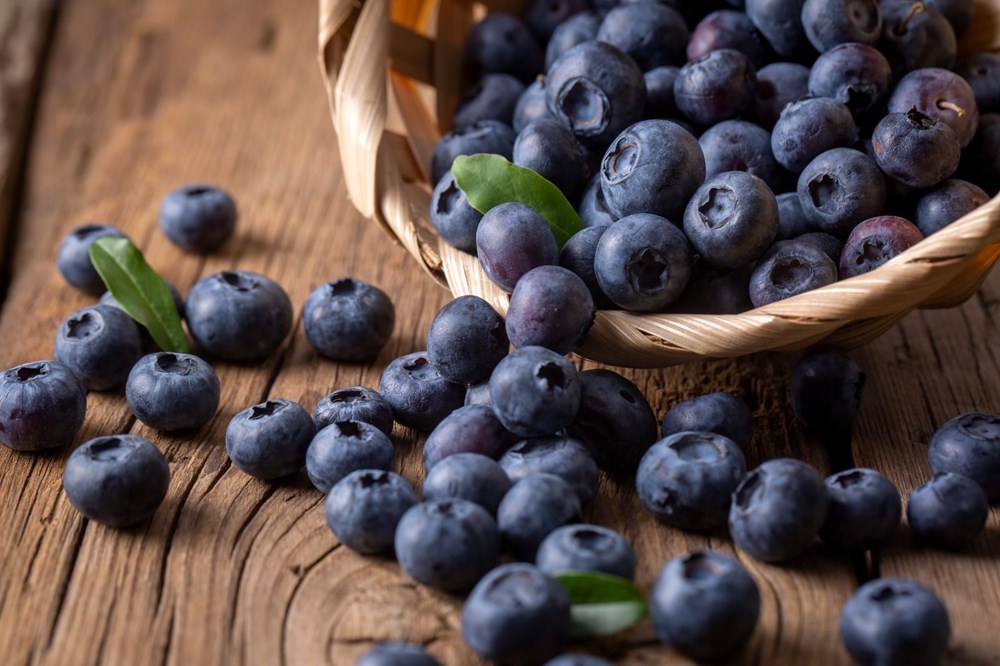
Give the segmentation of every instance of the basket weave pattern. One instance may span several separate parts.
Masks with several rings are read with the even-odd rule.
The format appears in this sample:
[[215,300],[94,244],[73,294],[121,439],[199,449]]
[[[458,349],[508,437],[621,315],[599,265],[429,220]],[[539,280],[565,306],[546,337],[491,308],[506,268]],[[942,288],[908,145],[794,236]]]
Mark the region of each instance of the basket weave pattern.
[[[366,0],[361,6],[354,0],[320,0],[319,54],[348,193],[355,207],[401,243],[428,273],[457,296],[471,294],[484,298],[504,315],[509,297],[485,276],[476,258],[439,241],[429,221],[430,188],[426,171],[441,126],[447,126],[461,84],[460,67],[464,37],[474,21],[474,5],[464,0]],[[593,360],[625,367],[659,367],[704,358],[730,358],[761,351],[802,349],[823,342],[843,347],[860,346],[887,331],[916,307],[953,307],[973,295],[1000,256],[1000,195],[874,271],[737,315],[635,314],[623,311],[600,311],[578,354]],[[977,1],[974,23],[961,40],[961,52],[1000,51],[1000,0]],[[517,0],[490,0],[490,9],[517,13]]]

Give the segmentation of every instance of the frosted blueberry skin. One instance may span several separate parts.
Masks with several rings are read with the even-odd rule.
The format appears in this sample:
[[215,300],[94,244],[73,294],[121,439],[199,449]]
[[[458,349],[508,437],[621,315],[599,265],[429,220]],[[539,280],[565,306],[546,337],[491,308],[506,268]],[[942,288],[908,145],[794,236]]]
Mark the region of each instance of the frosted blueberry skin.
[[214,356],[233,361],[256,361],[266,358],[275,352],[290,332],[292,324],[293,310],[289,296],[279,284],[262,275],[247,271],[224,271],[206,277],[196,283],[189,291],[186,302],[186,319],[191,335],[203,349]]
[[844,242],[840,239],[830,234],[823,232],[809,232],[796,237],[796,240],[810,243],[816,246],[829,256],[834,263],[839,266],[840,259],[844,246]]
[[744,401],[732,393],[714,392],[689,399],[674,405],[667,413],[663,420],[662,427],[663,436],[667,437],[683,431],[706,431],[720,435],[731,440],[744,450],[749,447],[754,429],[753,414]]
[[360,656],[355,666],[441,666],[440,662],[426,652],[422,645],[411,643],[400,643],[396,642],[377,645]]
[[16,451],[29,452],[64,446],[72,442],[83,423],[86,409],[86,390],[75,374],[59,361],[47,360],[22,364],[4,371],[0,378],[0,443]]
[[77,289],[96,296],[105,291],[106,286],[90,260],[89,251],[92,244],[100,238],[126,238],[122,231],[111,225],[101,224],[87,224],[72,230],[61,242],[56,259],[57,268],[67,282]]
[[776,242],[761,259],[751,275],[750,286],[750,300],[756,308],[831,284],[837,280],[837,266],[823,250],[811,243],[798,240]]
[[872,45],[877,42],[882,32],[882,17],[877,0],[805,0],[801,15],[803,27],[810,42],[820,53],[826,52],[838,45],[849,42]]
[[599,28],[604,16],[603,12],[591,10],[575,14],[564,21],[552,32],[546,47],[546,70],[566,51],[581,43],[595,40]]
[[983,412],[970,412],[948,420],[933,436],[928,453],[931,469],[936,473],[950,472],[964,475],[980,484],[990,501],[1000,497],[1000,416]]
[[966,147],[975,135],[979,122],[979,112],[974,91],[964,77],[953,72],[939,68],[923,68],[909,73],[898,81],[888,102],[888,113],[906,113],[915,108],[923,114],[949,126],[955,133],[961,147]]
[[743,120],[727,120],[707,129],[698,139],[705,158],[706,174],[709,179],[724,172],[739,171],[746,172],[763,180],[772,191],[778,191],[788,174],[775,159],[771,147],[771,136],[769,132],[758,125]]
[[510,343],[503,319],[484,299],[468,294],[452,300],[439,311],[429,328],[427,340],[428,357],[431,363],[446,380],[463,384],[475,384],[488,379],[492,371],[509,350]]
[[788,192],[775,195],[778,208],[778,229],[775,237],[776,241],[796,238],[810,231],[810,224],[803,211],[796,192]]
[[686,61],[685,50],[689,37],[687,25],[682,15],[666,4],[641,2],[622,4],[610,10],[605,16],[597,32],[596,39],[614,46],[633,59],[644,72],[662,66],[680,66]]
[[933,187],[950,177],[958,167],[961,155],[961,150],[958,138],[950,126],[923,114],[915,108],[905,113],[890,113],[879,122],[873,133],[872,140],[875,159],[880,169],[889,177],[911,188],[921,189]]
[[982,113],[991,113],[1000,111],[1000,54],[985,52],[972,55],[959,61],[955,67],[954,71],[968,82],[974,93],[978,111]]
[[693,553],[675,558],[662,569],[652,589],[650,599],[650,614],[659,639],[686,657],[700,661],[715,661],[734,653],[747,643],[756,626],[760,612],[760,596],[757,586],[747,571],[733,559],[713,551]]
[[500,502],[512,485],[512,481],[502,467],[493,459],[477,453],[457,453],[443,459],[427,472],[423,486],[423,496],[425,501],[459,498],[478,504],[491,514],[495,515]]
[[477,405],[492,408],[492,399],[489,387],[489,380],[469,386],[465,394],[464,406],[470,406]]
[[582,343],[595,318],[595,306],[589,289],[582,279],[570,270],[559,266],[540,266],[524,274],[517,284],[511,296],[505,322],[507,335],[515,348],[530,346],[541,346],[562,354],[567,354]]
[[551,574],[568,571],[593,571],[621,577],[630,580],[634,577],[636,565],[636,556],[630,544],[621,534],[602,526],[589,524],[575,524],[557,528],[544,539],[539,547],[536,557],[536,564],[542,571]]
[[830,97],[846,105],[854,117],[858,119],[879,108],[888,96],[893,84],[892,70],[888,60],[875,47],[858,43],[842,43],[820,55],[812,66],[808,79],[809,94],[818,97]]
[[933,190],[922,195],[917,203],[914,222],[924,236],[929,236],[986,203],[990,198],[981,188],[967,181],[949,178]]
[[922,3],[923,9],[915,12],[913,0],[880,0],[880,10],[883,17],[883,32],[877,46],[890,62],[894,78],[899,79],[912,70],[929,67],[952,68],[956,62],[957,41],[954,29],[945,17],[930,3]]
[[799,176],[796,190],[803,215],[814,230],[822,231],[844,238],[862,221],[882,214],[887,198],[887,183],[875,160],[859,151],[847,148],[835,148],[819,155],[809,163]]
[[745,112],[754,102],[756,94],[756,70],[748,57],[739,51],[732,49],[719,49],[684,65],[680,71],[674,85],[675,102],[684,116],[696,125],[707,126],[735,117]]
[[840,102],[830,98],[807,98],[791,103],[783,109],[773,129],[771,137],[771,147],[776,160],[784,167],[794,173],[801,173],[811,161],[822,153],[831,149],[853,145],[858,140],[858,129],[848,107]]
[[866,273],[877,268],[922,240],[924,236],[915,225],[901,217],[895,216],[879,216],[867,220],[858,225],[850,234],[841,253],[839,265],[839,274],[841,279],[845,279]]
[[238,217],[237,207],[231,196],[220,188],[204,184],[193,184],[183,186],[168,193],[161,204],[159,212],[159,226],[169,240],[182,249],[192,252],[206,253],[218,248],[233,234]]
[[122,434],[95,438],[84,443],[69,456],[63,475],[63,487],[72,506],[87,518],[112,527],[128,527],[148,519],[162,502],[167,493],[170,475],[168,462],[161,452],[149,441],[139,436]]
[[456,157],[480,153],[497,154],[509,159],[511,158],[515,136],[514,130],[507,124],[494,120],[484,120],[460,129],[456,129],[444,134],[435,147],[432,158],[431,171],[432,182],[440,182],[445,173],[449,172]]
[[483,216],[476,233],[477,252],[482,269],[492,281],[507,292],[512,292],[519,279],[530,270],[539,266],[558,264],[559,250],[551,229],[545,219],[530,207],[519,203],[504,203],[491,209]]
[[726,48],[738,50],[748,55],[755,67],[763,67],[773,60],[774,54],[767,40],[756,28],[745,12],[728,9],[713,11],[703,18],[692,31],[687,47],[687,60],[692,61],[702,57],[712,51]]
[[307,450],[316,432],[316,427],[309,413],[295,402],[279,398],[260,403],[240,411],[231,419],[225,434],[226,450],[234,465],[243,472],[258,479],[267,480],[285,477],[296,473],[305,466]]
[[441,238],[451,245],[469,254],[476,254],[475,234],[483,215],[470,205],[464,193],[459,187],[450,171],[446,171],[432,192],[430,213],[431,221]]
[[872,469],[857,468],[843,471],[830,476],[825,481],[828,498],[827,514],[819,535],[824,542],[834,547],[844,549],[872,549],[886,542],[898,529],[902,512],[902,505],[898,491],[886,477]]
[[387,554],[392,552],[394,536],[398,522],[408,509],[418,503],[417,496],[407,481],[393,472],[381,470],[358,470],[350,474],[335,485],[326,497],[325,508],[327,523],[334,535],[347,547],[362,554]]
[[524,91],[518,99],[514,109],[512,124],[514,131],[518,133],[531,123],[537,120],[551,118],[545,99],[544,76],[539,75]]
[[[588,226],[574,234],[563,246],[560,252],[560,265],[576,274],[583,282],[588,289],[595,308],[600,309],[605,309],[614,306],[601,289],[596,276],[594,264],[598,243],[609,225]],[[598,185],[597,191],[601,192]]]
[[883,664],[915,666],[930,666],[942,663],[950,637],[950,624],[947,610],[935,594],[926,588],[910,580],[895,578],[879,578],[862,585],[844,606],[840,621],[840,633],[846,648],[858,664]]
[[555,435],[524,440],[514,445],[499,458],[498,463],[511,481],[515,483],[532,474],[543,473],[551,474],[561,478],[575,490],[582,506],[590,501],[596,493],[599,473],[597,463],[582,442],[570,437]]
[[773,128],[785,106],[800,99],[808,94],[809,68],[797,63],[779,62],[760,68],[757,72],[757,81],[755,99],[748,113],[749,119],[769,131]]
[[142,341],[138,324],[120,309],[104,305],[94,305],[79,310],[65,319],[57,331],[54,345],[56,358],[73,372],[89,390],[102,391],[119,386],[125,382],[132,367],[142,354]]
[[452,121],[453,129],[462,130],[484,120],[495,120],[511,126],[514,112],[518,101],[526,86],[518,79],[508,74],[500,73],[485,74],[471,87],[465,90],[460,96]]
[[951,549],[960,549],[972,542],[984,528],[989,512],[989,502],[981,487],[973,480],[960,474],[940,473],[910,494],[907,509],[907,519],[914,536],[918,541],[934,546]]
[[391,435],[394,421],[391,408],[388,403],[378,392],[364,386],[356,386],[335,390],[320,399],[312,415],[318,430],[338,421],[359,421],[371,424],[387,435]]
[[569,641],[571,625],[569,596],[561,584],[532,565],[523,563],[502,564],[482,578],[472,591],[463,606],[461,618],[461,633],[466,644],[481,657],[499,662],[525,664],[540,663],[562,651]]
[[801,20],[801,14],[804,0],[745,0],[745,10],[751,21],[764,36],[779,55],[787,57],[799,56],[812,50]]
[[516,164],[532,170],[556,185],[569,201],[576,201],[586,187],[590,177],[589,156],[585,148],[577,141],[572,132],[559,122],[551,118],[545,118],[531,123],[520,131],[515,141],[512,161]]
[[598,172],[589,182],[577,204],[577,211],[585,228],[607,226],[618,220],[618,216],[612,212],[604,197],[601,182],[601,176]]
[[429,360],[426,352],[415,352],[395,359],[387,365],[381,377],[378,391],[389,404],[396,422],[419,431],[429,432],[464,402],[465,387],[445,379]]
[[390,338],[395,324],[395,308],[388,295],[376,287],[365,282],[351,278],[343,278],[321,285],[312,291],[306,301],[303,312],[303,326],[307,340],[314,349],[323,356],[340,361],[361,361],[375,357]]
[[535,473],[527,476],[514,484],[500,503],[497,513],[497,522],[506,547],[519,560],[534,561],[539,545],[552,531],[561,526],[579,521],[581,507],[576,491],[560,477],[545,473]]
[[220,385],[218,377],[213,368],[204,360],[194,355],[164,352],[145,355],[134,365],[127,379],[125,391],[127,400],[132,413],[143,423],[158,430],[169,431],[201,427],[213,418],[218,407],[220,398]]
[[430,472],[438,463],[452,455],[460,453],[478,453],[493,459],[498,459],[515,440],[513,435],[505,429],[490,405],[478,405],[474,404],[461,406],[450,413],[430,432],[424,444],[422,460],[426,471]]
[[517,18],[501,12],[490,12],[484,19],[472,27],[466,39],[465,48],[465,65],[474,77],[496,72],[512,74],[525,83],[530,82],[535,76],[543,71],[544,59],[542,50],[532,32]]

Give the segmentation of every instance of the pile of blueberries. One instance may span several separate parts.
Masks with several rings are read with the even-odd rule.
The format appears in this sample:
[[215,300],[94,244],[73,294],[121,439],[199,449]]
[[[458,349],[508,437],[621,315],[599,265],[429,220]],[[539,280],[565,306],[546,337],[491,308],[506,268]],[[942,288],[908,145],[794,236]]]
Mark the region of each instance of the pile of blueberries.
[[[477,82],[459,99],[451,132],[443,136],[433,153],[431,219],[443,240],[478,257],[486,276],[517,297],[519,278],[540,266],[552,266],[542,279],[559,292],[590,292],[574,307],[620,308],[637,312],[735,314],[870,271],[981,205],[1000,190],[1000,54],[982,53],[958,60],[956,40],[971,24],[973,0],[730,0],[726,3],[688,0],[528,0],[522,19],[494,12],[473,27],[466,42],[466,72]],[[472,208],[449,169],[457,155],[496,153],[551,180],[576,208],[585,227],[559,249],[543,218],[524,204],[507,203],[482,214]]]

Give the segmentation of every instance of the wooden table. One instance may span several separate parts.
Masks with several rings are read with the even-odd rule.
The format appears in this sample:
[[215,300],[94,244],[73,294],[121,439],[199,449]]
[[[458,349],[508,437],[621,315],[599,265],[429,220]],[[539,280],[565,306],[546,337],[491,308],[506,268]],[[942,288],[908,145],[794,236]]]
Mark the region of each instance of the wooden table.
[[[0,212],[7,288],[0,321],[3,367],[52,356],[52,336],[62,318],[93,300],[66,286],[54,267],[55,249],[67,230],[93,219],[115,223],[140,245],[153,265],[184,291],[203,275],[233,267],[259,271],[281,282],[299,308],[312,287],[345,274],[374,282],[388,292],[399,308],[395,335],[375,363],[342,366],[316,357],[298,326],[279,354],[262,365],[216,364],[224,387],[218,418],[191,438],[159,434],[134,421],[120,392],[92,393],[80,441],[102,434],[132,432],[148,437],[167,454],[173,476],[167,500],[147,525],[119,531],[86,521],[69,506],[59,483],[68,450],[27,456],[0,449],[0,664],[348,664],[374,641],[406,639],[423,643],[446,664],[477,663],[459,639],[460,600],[416,586],[391,561],[361,557],[340,546],[324,523],[323,499],[303,477],[278,485],[254,480],[230,466],[222,437],[231,414],[270,396],[284,396],[311,408],[331,388],[361,383],[376,387],[382,366],[393,357],[422,348],[427,326],[448,295],[420,272],[405,253],[354,212],[345,195],[315,56],[316,7],[313,1],[4,0],[0,7]],[[756,577],[764,602],[760,625],[740,664],[837,664],[849,661],[836,630],[840,609],[859,582],[875,574],[909,576],[935,589],[950,609],[953,663],[1000,664],[1000,510],[993,509],[987,530],[964,552],[946,554],[917,548],[905,527],[878,557],[859,563],[819,545],[789,565],[767,566],[735,551],[725,534],[693,535],[658,525],[640,507],[630,487],[604,479],[586,518],[622,530],[639,551],[639,584],[647,590],[666,559],[691,549],[713,548],[737,555]],[[913,313],[899,327],[856,355],[870,377],[852,451],[855,464],[877,467],[907,493],[927,478],[926,445],[936,426],[964,410],[1000,410],[1000,274],[994,274],[978,295],[957,310]],[[792,357],[777,355],[626,374],[644,390],[659,415],[680,399],[714,390],[736,390],[753,408],[758,428],[748,456],[751,466],[774,456],[797,456],[829,473],[827,453],[805,437],[791,416],[786,389]],[[166,241],[155,225],[159,201],[170,188],[191,181],[215,182],[234,193],[242,210],[238,234],[220,252],[204,257],[185,254]],[[657,643],[648,622],[614,639],[578,646],[632,664],[682,661]],[[422,480],[418,440],[408,432],[396,431],[401,471],[415,485]]]

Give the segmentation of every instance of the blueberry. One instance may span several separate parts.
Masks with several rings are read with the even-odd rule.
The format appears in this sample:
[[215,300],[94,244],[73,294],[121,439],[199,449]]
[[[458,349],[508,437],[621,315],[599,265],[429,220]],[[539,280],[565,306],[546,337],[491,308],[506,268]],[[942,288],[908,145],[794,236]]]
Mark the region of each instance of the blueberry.
[[619,4],[605,15],[595,39],[612,45],[634,59],[643,72],[661,66],[676,66],[685,63],[685,50],[689,37],[688,29],[683,17],[669,5],[652,2]]
[[500,551],[500,536],[495,519],[482,507],[468,500],[455,498],[450,499],[426,501],[412,507],[402,516],[395,531],[394,549],[401,568],[418,583],[449,592],[466,592],[495,565]]
[[546,536],[559,527],[577,521],[580,513],[580,502],[576,491],[560,477],[545,473],[534,473],[514,483],[499,505],[497,513],[497,521],[504,541],[513,555],[521,560],[534,561],[537,549]]
[[476,252],[475,235],[483,215],[469,204],[465,194],[459,187],[450,171],[446,171],[436,186],[431,196],[430,219],[440,237],[449,244],[471,255]]
[[749,118],[767,130],[773,128],[785,106],[808,95],[808,81],[810,74],[809,68],[797,63],[781,62],[770,64],[758,70],[755,99],[749,111]]
[[193,355],[165,352],[144,355],[133,367],[127,379],[125,392],[129,407],[134,415],[144,424],[161,431],[169,431],[199,427],[209,422],[214,416],[220,402],[220,382],[214,370],[205,360]]
[[828,500],[824,482],[814,468],[800,461],[786,458],[768,460],[746,475],[733,494],[729,517],[729,531],[737,546],[754,557],[766,562],[778,562],[791,559],[802,553],[816,538],[825,518]]
[[0,381],[0,443],[16,451],[33,451],[64,446],[72,442],[83,423],[86,409],[86,389],[72,370],[58,361],[39,361],[24,364],[5,370]]
[[562,585],[532,565],[520,563],[510,563],[499,566],[481,579],[470,594],[462,608],[461,631],[465,643],[480,656],[495,661],[522,664],[540,663],[560,652],[569,640],[571,626],[569,597]]
[[612,662],[597,656],[578,654],[570,654],[566,653],[546,662],[544,666],[612,666]]
[[558,187],[570,201],[576,201],[586,186],[590,177],[587,152],[576,139],[572,132],[559,122],[551,118],[545,118],[531,123],[521,130],[516,139],[513,151],[513,163],[530,169],[541,175]]
[[674,93],[676,104],[685,117],[699,125],[711,125],[738,116],[747,110],[754,101],[756,93],[756,71],[749,58],[739,51],[731,49],[719,49],[684,65],[681,69],[675,82]]
[[372,389],[362,386],[355,386],[335,390],[321,398],[314,411],[313,418],[317,429],[321,429],[335,422],[342,421],[359,421],[371,424],[387,435],[391,435],[394,421],[391,407],[382,395]]
[[819,155],[808,164],[798,179],[797,192],[802,214],[815,229],[844,237],[861,221],[881,214],[886,203],[886,183],[875,160],[859,151],[846,148],[835,148]]
[[980,186],[989,196],[995,196],[1000,190],[1000,163],[995,156],[1000,153],[1000,112],[981,115],[979,130],[973,140],[965,150],[962,157],[962,169],[966,179],[971,181]]
[[558,266],[540,266],[525,273],[518,282],[511,296],[506,318],[507,336],[515,348],[530,346],[540,346],[565,355],[581,344],[594,321],[595,311],[593,299],[587,286],[581,278],[568,269]]
[[377,470],[356,470],[341,480],[330,491],[326,498],[325,509],[327,522],[334,535],[348,548],[364,554],[383,554],[392,552],[395,532],[398,523],[404,514],[417,503],[417,497],[409,483],[399,475],[389,471]]
[[396,422],[419,431],[430,431],[455,409],[463,404],[465,391],[462,385],[446,380],[429,360],[426,352],[415,352],[395,359],[386,366],[381,377],[378,391],[389,404]]
[[555,433],[570,424],[576,416],[580,405],[581,386],[577,370],[573,364],[557,353],[541,347],[527,346],[514,351],[500,362],[490,378],[490,389],[494,413],[507,430],[521,437],[536,437]]
[[902,509],[899,493],[886,477],[874,470],[865,468],[855,468],[836,473],[825,480],[829,505],[825,520],[819,534],[824,542],[834,547],[844,549],[872,549],[886,542],[895,532],[899,526]]
[[810,71],[808,85],[809,94],[818,97],[830,97],[846,105],[856,119],[880,108],[891,90],[893,83],[891,66],[883,54],[872,46],[853,42],[839,44],[821,55],[815,62]]
[[960,145],[957,137],[951,127],[926,115],[914,108],[905,113],[890,113],[881,120],[874,130],[872,139],[876,160],[880,169],[888,176],[910,187],[922,189],[932,187],[942,182],[954,173],[958,166],[960,158]]
[[536,557],[536,564],[542,571],[551,574],[568,571],[589,571],[600,572],[631,580],[634,576],[636,567],[636,556],[630,544],[621,534],[605,527],[587,524],[575,524],[557,528],[544,539],[539,547]]
[[678,403],[669,410],[663,420],[662,428],[664,437],[686,431],[705,431],[720,435],[731,440],[744,450],[750,445],[754,428],[753,416],[751,411],[744,401],[732,393],[716,392],[703,395]]
[[810,49],[810,44],[804,29],[801,17],[804,0],[746,0],[745,5],[746,12],[751,21],[766,38],[774,50],[779,54],[787,57],[798,56]]
[[445,458],[460,453],[478,453],[494,459],[498,459],[512,443],[513,438],[495,415],[491,405],[465,405],[448,414],[431,432],[426,439],[423,450],[423,465],[428,472]]
[[862,585],[845,605],[840,619],[840,633],[845,645],[855,662],[863,666],[929,666],[941,663],[946,652],[950,636],[950,622],[944,605],[930,590],[910,580],[894,578],[880,578]]
[[1000,111],[1000,54],[985,52],[971,55],[958,62],[955,68],[955,72],[967,81],[974,93],[978,113],[990,113]]
[[480,74],[497,72],[512,74],[522,81],[529,82],[543,70],[544,61],[542,51],[534,36],[522,22],[510,15],[498,12],[491,12],[481,21],[472,27],[466,39],[465,50],[466,65],[473,74]]
[[230,195],[220,188],[204,184],[192,184],[183,186],[168,193],[162,202],[159,211],[159,226],[170,241],[182,249],[193,252],[209,252],[218,248],[233,234],[238,217],[238,212],[234,201]]
[[789,192],[776,195],[776,201],[778,209],[778,227],[775,240],[788,240],[796,238],[810,231],[810,223],[803,211],[797,192]]
[[55,358],[76,374],[87,389],[101,391],[113,388],[125,382],[132,367],[142,354],[142,341],[137,323],[121,310],[104,305],[94,305],[79,310],[63,321],[55,337]]
[[530,84],[519,97],[514,109],[512,121],[514,131],[518,133],[532,122],[552,117],[547,108],[544,81],[544,76],[540,76]]
[[461,129],[454,130],[442,136],[434,148],[431,167],[432,182],[440,182],[445,173],[449,172],[456,156],[481,153],[496,154],[511,159],[516,132],[509,125],[493,120],[485,120]]
[[584,191],[577,205],[577,211],[583,223],[585,228],[607,226],[618,220],[618,216],[611,211],[604,197],[601,181],[601,174],[597,173],[592,177]]
[[476,453],[457,453],[443,459],[427,473],[423,486],[423,496],[426,501],[452,499],[456,498],[473,502],[482,507],[492,515],[495,515],[500,502],[513,483],[502,467],[495,461],[487,456]]
[[70,285],[82,291],[96,296],[102,293],[106,288],[102,279],[93,266],[89,254],[90,246],[99,238],[125,238],[124,234],[114,226],[102,224],[88,224],[72,230],[62,241],[58,250],[56,261],[58,270]]
[[395,452],[391,441],[387,435],[370,424],[357,421],[342,421],[333,423],[317,431],[305,448],[304,463],[311,481],[318,490],[325,494],[338,482],[353,472],[361,469],[376,470],[392,470],[395,466]]
[[511,202],[492,207],[483,217],[476,234],[477,250],[481,266],[488,277],[501,288],[509,292],[513,290],[521,276],[533,268],[544,265],[558,265],[558,246],[546,220],[533,209],[523,204]]
[[[164,280],[170,292],[176,309],[181,319],[185,318],[185,301],[176,287],[168,281]],[[100,296],[98,304],[112,307],[122,309],[120,305],[110,291],[104,291]]]
[[395,321],[395,311],[393,303],[383,291],[365,282],[351,278],[343,278],[321,285],[312,291],[306,301],[303,312],[303,326],[307,340],[317,352],[331,359],[342,361],[361,361],[375,357],[391,336]]
[[689,203],[684,215],[684,231],[697,253],[709,263],[719,268],[732,270],[748,265],[762,255],[775,239],[778,223],[778,211],[775,196],[763,180],[745,171],[727,171],[709,178],[696,192]]
[[844,242],[838,238],[830,234],[823,232],[809,232],[796,237],[796,240],[810,243],[821,249],[826,254],[839,266],[840,259],[844,246]]
[[603,19],[603,14],[596,11],[583,11],[568,18],[556,27],[547,43],[545,56],[546,70],[566,51],[581,43],[595,40],[599,28]]
[[907,518],[914,536],[921,542],[950,549],[959,549],[973,541],[984,528],[989,512],[989,502],[979,483],[965,476],[947,472],[934,475],[931,480],[911,493],[907,507]]
[[745,53],[751,60],[755,67],[762,67],[772,60],[774,55],[767,40],[756,28],[745,12],[726,9],[712,12],[700,21],[692,32],[687,45],[687,57],[689,61],[697,60],[712,51],[727,48]]
[[422,645],[411,643],[382,643],[363,653],[354,666],[441,666],[437,660],[427,653]]
[[969,412],[953,418],[939,428],[932,438],[928,454],[931,468],[936,473],[950,472],[964,475],[979,483],[990,500],[1000,497],[1000,416],[981,412]]
[[840,44],[852,42],[870,45],[877,43],[882,31],[882,20],[878,0],[805,0],[802,9],[802,24],[810,43],[821,53],[828,51]]
[[609,209],[621,218],[638,213],[651,213],[679,221],[689,199],[705,178],[705,159],[697,140],[689,132],[673,122],[656,119],[643,121],[629,127],[616,138],[604,154],[601,166],[602,192]]
[[968,145],[974,136],[978,127],[979,115],[975,94],[967,81],[956,73],[940,68],[923,68],[909,73],[898,82],[888,102],[888,112],[893,113],[905,113],[914,108],[923,114],[951,127],[963,148]]
[[489,380],[478,384],[472,385],[467,388],[464,402],[464,406],[471,406],[478,405],[488,407],[492,410],[492,400],[489,388]]
[[858,130],[850,111],[845,104],[830,98],[807,98],[790,104],[783,109],[771,135],[772,151],[777,161],[788,170],[799,174],[817,156],[830,149],[852,145],[858,139]]
[[574,46],[559,56],[548,69],[546,80],[546,99],[549,110],[558,120],[571,130],[584,145],[602,149],[625,128],[641,119],[645,104],[645,84],[642,71],[632,58],[610,44],[598,41],[589,41]]
[[464,91],[459,98],[452,120],[453,130],[463,130],[481,121],[490,120],[498,121],[512,126],[513,115],[518,101],[526,86],[518,78],[504,73],[485,74],[476,84]]
[[243,361],[262,360],[275,352],[291,330],[293,311],[288,295],[279,284],[262,275],[247,271],[224,271],[203,278],[190,289],[186,303],[186,317],[189,329],[196,342],[211,354],[228,360]]
[[839,264],[840,279],[844,279],[866,273],[877,268],[922,240],[924,236],[915,225],[903,218],[895,216],[880,216],[866,220],[854,228],[847,240],[842,251]]
[[588,0],[528,0],[524,8],[524,19],[526,24],[538,39],[540,43],[545,44],[559,25],[576,15],[587,10],[590,4]]
[[430,327],[427,340],[428,356],[431,363],[445,379],[456,383],[473,384],[486,380],[497,364],[508,352],[509,342],[502,318],[486,301],[476,296],[469,295],[456,298],[444,306],[436,316]]
[[698,661],[715,661],[734,653],[747,643],[755,628],[760,612],[760,595],[756,584],[747,571],[733,559],[718,552],[706,551],[688,554],[670,560],[659,574],[651,592],[650,612],[655,630],[660,640],[685,656]]
[[578,414],[568,429],[570,433],[584,443],[591,451],[600,466],[613,472],[625,474],[633,472],[644,454],[657,438],[656,418],[649,404],[637,386],[616,372],[602,369],[580,372],[581,394],[581,404]]
[[955,64],[957,48],[955,31],[945,17],[929,3],[906,0],[880,0],[880,9],[884,20],[882,35],[877,47],[887,58],[892,66],[894,78],[898,79],[910,71],[925,67],[939,67],[949,69]]
[[749,282],[751,271],[749,267],[736,271],[728,272],[718,270],[696,257],[691,279],[687,288],[679,300],[672,305],[668,311],[685,314],[737,314],[745,312],[754,308],[749,298]]
[[860,367],[846,354],[837,350],[818,350],[806,354],[796,363],[791,382],[791,400],[793,412],[800,423],[812,434],[824,437],[850,433],[851,427],[860,407],[866,375]]
[[[564,245],[560,252],[560,265],[576,274],[584,283],[596,308],[605,309],[611,306],[611,302],[601,290],[595,273],[594,262],[598,244],[609,225],[588,226],[574,234]],[[600,192],[599,183],[595,191]]]
[[305,467],[307,450],[316,433],[316,426],[308,412],[295,402],[279,398],[266,401],[243,410],[234,415],[226,430],[225,439],[227,453],[237,468],[255,478],[269,480],[289,476]]
[[732,171],[743,171],[762,179],[773,191],[780,187],[785,178],[785,172],[775,159],[771,147],[771,136],[769,132],[758,125],[743,120],[728,120],[715,125],[704,132],[698,140],[704,155],[706,167],[706,176],[710,178],[722,173]]
[[63,477],[63,487],[72,506],[87,518],[112,527],[128,527],[148,519],[167,495],[170,473],[167,461],[161,452],[149,441],[139,436],[123,434],[93,438],[80,446],[67,459]]
[[751,276],[750,285],[750,300],[756,308],[815,289],[831,284],[837,280],[837,266],[826,253],[814,244],[798,240],[776,242],[758,263]]
[[571,486],[578,496],[581,505],[586,504],[595,496],[598,480],[598,465],[582,442],[570,437],[560,436],[549,436],[529,439],[520,442],[509,449],[500,457],[498,463],[511,481],[515,483],[532,474],[544,473],[558,476]]
[[708,432],[685,431],[673,434],[653,445],[642,458],[636,476],[637,493],[644,506],[660,520],[669,525],[688,530],[710,530],[726,524],[733,491],[746,473],[746,463],[742,452],[736,443],[724,436]]
[[935,189],[923,194],[917,203],[915,222],[922,235],[927,236],[936,232],[984,204],[989,200],[989,196],[978,186],[964,180],[950,179],[944,181]]
[[657,215],[639,213],[624,217],[608,229],[599,241],[595,258],[595,273],[602,291],[618,306],[635,311],[654,311],[666,308],[681,296],[691,277],[692,265],[690,246],[682,231],[666,219]]

